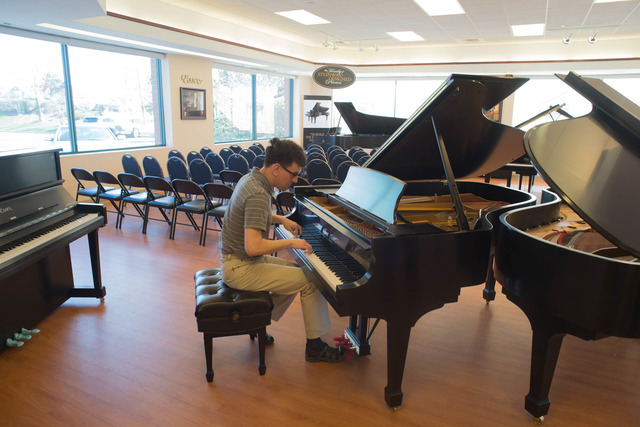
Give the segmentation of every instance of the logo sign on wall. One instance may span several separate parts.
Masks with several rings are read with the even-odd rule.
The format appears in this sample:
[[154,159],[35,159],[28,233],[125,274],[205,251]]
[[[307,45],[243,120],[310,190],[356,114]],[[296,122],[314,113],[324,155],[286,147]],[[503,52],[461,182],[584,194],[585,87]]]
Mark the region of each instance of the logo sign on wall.
[[348,68],[341,66],[324,66],[315,70],[313,74],[313,80],[319,85],[326,88],[335,89],[345,88],[351,85],[355,82],[356,78],[355,74]]

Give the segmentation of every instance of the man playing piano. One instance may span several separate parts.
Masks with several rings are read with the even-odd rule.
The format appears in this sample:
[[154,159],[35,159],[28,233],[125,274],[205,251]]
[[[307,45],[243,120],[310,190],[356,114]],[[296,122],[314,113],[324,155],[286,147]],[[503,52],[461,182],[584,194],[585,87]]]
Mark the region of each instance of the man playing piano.
[[[302,238],[270,240],[268,234],[271,224],[280,224],[297,237],[301,232],[300,225],[283,216],[272,214],[273,187],[284,191],[295,182],[306,160],[306,156],[301,146],[292,141],[273,138],[266,150],[264,166],[260,169],[255,168],[238,182],[226,212],[219,244],[223,279],[228,286],[239,290],[260,291],[270,291],[274,304],[272,319],[278,321],[299,292],[307,341],[305,351],[305,359],[310,362],[338,362],[344,359],[345,353],[339,349],[331,347],[320,338],[331,329],[327,302],[316,287],[306,277],[302,269],[293,262],[268,255],[290,248],[311,252],[311,246]],[[267,340],[272,343],[274,339],[269,336]]]

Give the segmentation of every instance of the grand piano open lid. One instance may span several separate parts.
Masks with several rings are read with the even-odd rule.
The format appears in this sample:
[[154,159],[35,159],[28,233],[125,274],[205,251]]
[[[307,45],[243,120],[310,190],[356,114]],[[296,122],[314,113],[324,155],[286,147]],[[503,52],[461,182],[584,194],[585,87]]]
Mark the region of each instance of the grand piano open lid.
[[640,258],[640,222],[637,217],[640,210],[640,193],[637,186],[640,181],[640,107],[598,79],[582,77],[574,73],[557,76],[592,103],[593,111],[582,117],[539,125],[530,129],[525,135],[525,148],[532,162],[545,181],[571,208],[600,233],[613,243]]
[[390,117],[371,115],[357,111],[352,102],[334,102],[335,106],[353,134],[368,135],[392,135],[406,120],[401,118]]
[[443,138],[455,178],[475,177],[491,172],[524,155],[523,140],[524,132],[489,119],[483,114],[507,97],[530,79],[527,78],[452,74],[416,112],[403,123],[375,153],[364,166],[381,171],[404,181],[435,179],[445,179],[445,173],[431,117],[435,118],[436,127]]

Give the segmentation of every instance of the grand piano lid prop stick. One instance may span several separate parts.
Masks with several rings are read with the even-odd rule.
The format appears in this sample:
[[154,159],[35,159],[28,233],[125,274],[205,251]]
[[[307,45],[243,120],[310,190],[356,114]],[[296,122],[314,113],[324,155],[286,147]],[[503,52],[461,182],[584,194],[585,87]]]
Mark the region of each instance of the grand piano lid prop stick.
[[505,213],[499,219],[495,255],[495,273],[505,295],[527,315],[533,331],[529,393],[525,396],[525,409],[533,415],[536,422],[542,422],[550,407],[549,393],[563,338],[567,333],[585,340],[593,340],[610,336],[640,338],[640,222],[637,215],[640,210],[640,194],[636,187],[640,179],[640,108],[600,80],[582,77],[574,73],[559,77],[593,104],[592,112],[585,116],[537,125],[525,134],[525,148],[533,164],[554,191],[543,190],[541,205]]

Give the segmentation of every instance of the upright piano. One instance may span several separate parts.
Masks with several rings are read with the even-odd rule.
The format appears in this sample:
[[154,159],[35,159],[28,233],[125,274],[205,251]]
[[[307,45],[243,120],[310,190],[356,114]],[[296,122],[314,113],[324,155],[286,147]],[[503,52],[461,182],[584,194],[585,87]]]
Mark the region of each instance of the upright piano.
[[[34,152],[15,152],[0,155],[0,352],[14,339],[14,335],[24,329],[31,329],[70,297],[93,297],[102,299],[106,292],[101,282],[98,237],[98,229],[106,224],[106,209],[104,205],[79,203],[64,189],[60,165],[59,149]],[[93,287],[75,288],[74,283],[69,244],[85,235],[88,239],[93,282]]]
[[[400,406],[403,396],[401,387],[411,328],[426,313],[458,300],[461,287],[484,283],[488,271],[492,241],[492,222],[501,213],[509,209],[535,203],[535,197],[522,191],[474,181],[457,181],[456,178],[477,177],[523,155],[522,139],[525,132],[488,120],[483,114],[527,81],[523,78],[461,75],[454,74],[399,128],[362,168],[352,166],[342,186],[320,186],[294,187],[296,207],[290,217],[303,226],[303,236],[314,248],[312,255],[294,249],[290,252],[340,316],[349,316],[349,327],[344,333],[360,356],[370,354],[369,338],[381,318],[387,322],[387,351],[388,383],[384,392],[386,403],[391,407]],[[283,239],[292,236],[280,226],[276,234]]]
[[334,104],[352,133],[349,135],[315,135],[313,142],[322,145],[339,145],[344,149],[348,149],[354,146],[358,146],[362,148],[379,148],[406,120],[402,118],[390,117],[371,115],[357,111],[352,102],[334,102]]
[[525,149],[534,166],[551,188],[544,191],[539,205],[506,213],[499,218],[495,254],[496,277],[502,286],[502,292],[527,315],[533,331],[529,393],[525,396],[525,408],[540,423],[550,408],[549,392],[564,335],[570,334],[585,340],[593,340],[609,336],[640,338],[640,247],[640,193],[637,186],[640,181],[640,108],[600,80],[582,77],[574,73],[557,76],[592,103],[593,111],[586,116],[542,124],[529,130],[525,137]]

